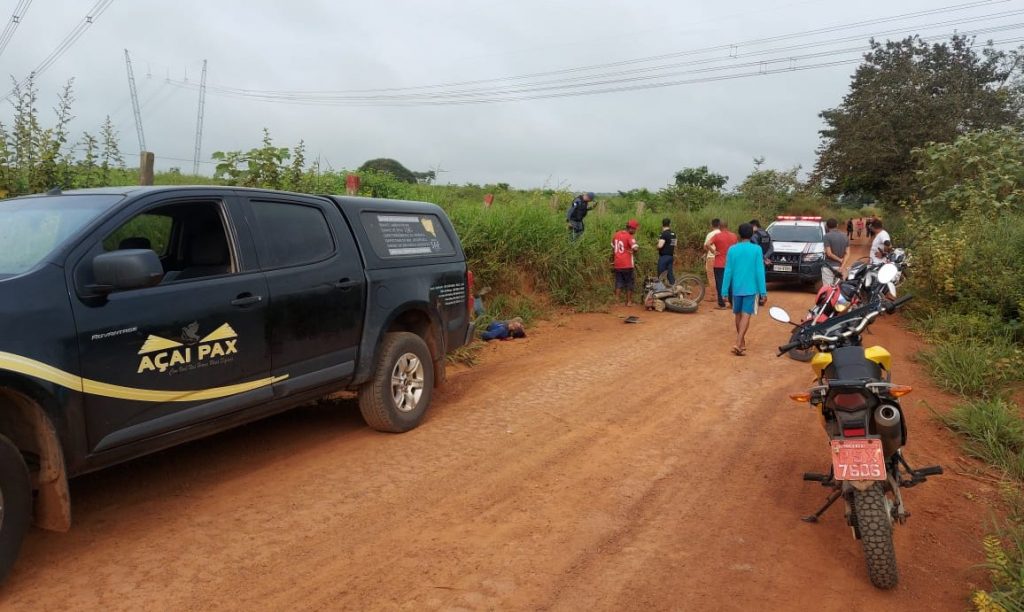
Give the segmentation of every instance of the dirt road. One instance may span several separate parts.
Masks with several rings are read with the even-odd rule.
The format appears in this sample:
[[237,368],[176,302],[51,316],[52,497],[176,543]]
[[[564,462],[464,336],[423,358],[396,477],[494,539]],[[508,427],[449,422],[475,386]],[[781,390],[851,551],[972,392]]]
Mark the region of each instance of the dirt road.
[[[816,414],[785,397],[811,380],[808,365],[775,357],[774,347],[786,340],[787,329],[759,314],[752,327],[747,357],[732,356],[732,314],[705,305],[694,316],[617,309],[611,313],[559,317],[532,330],[528,339],[490,344],[475,368],[456,370],[421,428],[399,436],[368,431],[351,401],[301,410],[79,479],[72,486],[76,522],[70,534],[30,533],[16,569],[0,593],[5,607],[28,609],[430,609],[679,610],[683,609],[962,610],[970,581],[981,581],[979,543],[994,494],[984,482],[952,473],[906,493],[912,519],[895,535],[902,582],[894,592],[879,592],[868,584],[861,553],[837,508],[816,526],[797,520],[824,500],[826,490],[800,480],[802,471],[825,469],[828,456]],[[925,404],[942,411],[951,401],[933,390],[911,357],[918,343],[890,319],[875,326],[873,338],[893,351],[898,381],[916,386],[906,403],[910,420],[909,461],[955,467],[959,453],[954,439],[931,420]],[[811,294],[772,290],[772,301],[796,312],[810,304]],[[642,324],[623,325],[624,314],[640,314]]]

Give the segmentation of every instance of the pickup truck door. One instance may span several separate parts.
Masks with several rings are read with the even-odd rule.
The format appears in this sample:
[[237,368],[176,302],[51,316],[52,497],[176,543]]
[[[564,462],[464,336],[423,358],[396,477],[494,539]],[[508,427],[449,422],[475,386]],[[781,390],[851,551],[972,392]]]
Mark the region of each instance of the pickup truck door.
[[343,384],[354,374],[366,303],[363,265],[350,229],[336,205],[328,200],[267,194],[246,196],[246,215],[252,230],[261,268],[265,274],[269,288],[268,329],[272,374],[283,379],[273,386],[277,397],[328,384]]
[[[86,381],[84,410],[90,450],[101,451],[182,428],[270,399],[272,394],[265,321],[268,292],[266,281],[255,263],[249,236],[238,232],[229,208],[239,205],[213,192],[207,197],[149,198],[98,229],[69,259],[71,299],[78,336],[81,375]],[[162,282],[153,287],[115,292],[103,299],[90,296],[91,263],[96,254],[123,248],[152,248],[160,256],[166,273]]]

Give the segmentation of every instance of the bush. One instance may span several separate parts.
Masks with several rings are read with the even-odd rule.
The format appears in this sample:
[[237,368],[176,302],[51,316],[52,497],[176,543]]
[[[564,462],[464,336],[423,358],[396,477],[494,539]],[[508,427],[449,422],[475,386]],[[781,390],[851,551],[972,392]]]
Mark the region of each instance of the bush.
[[948,340],[933,348],[920,353],[920,358],[931,370],[937,383],[945,390],[972,397],[991,397],[997,395],[1005,383],[1020,376],[1022,357],[1021,349],[1006,338],[956,338]]

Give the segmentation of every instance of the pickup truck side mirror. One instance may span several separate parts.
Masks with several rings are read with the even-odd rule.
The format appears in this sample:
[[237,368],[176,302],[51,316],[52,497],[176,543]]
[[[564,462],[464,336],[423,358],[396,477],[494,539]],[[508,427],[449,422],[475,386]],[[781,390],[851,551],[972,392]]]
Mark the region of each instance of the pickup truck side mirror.
[[96,284],[88,287],[95,292],[103,295],[114,291],[150,287],[160,282],[164,274],[163,268],[156,253],[149,249],[124,249],[98,255],[92,260],[93,273]]

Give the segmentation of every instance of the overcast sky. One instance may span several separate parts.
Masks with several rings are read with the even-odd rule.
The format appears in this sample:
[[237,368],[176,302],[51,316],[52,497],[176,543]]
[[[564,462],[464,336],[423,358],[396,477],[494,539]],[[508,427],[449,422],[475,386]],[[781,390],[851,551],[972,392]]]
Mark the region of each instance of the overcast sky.
[[[319,157],[324,168],[352,168],[373,157],[394,157],[414,171],[441,167],[440,182],[507,183],[523,188],[548,186],[600,191],[664,186],[681,167],[705,165],[737,182],[753,168],[752,158],[764,155],[770,168],[812,167],[821,124],[817,112],[841,103],[856,63],[805,70],[780,70],[854,58],[858,55],[834,51],[866,45],[869,35],[888,32],[941,34],[1023,22],[1022,16],[999,16],[979,21],[966,21],[1024,7],[1020,0],[982,3],[971,8],[812,34],[811,30],[963,4],[968,0],[859,0],[855,3],[820,0],[721,0],[717,2],[668,0],[588,0],[489,2],[462,0],[347,2],[320,0],[268,1],[114,0],[68,51],[37,78],[46,122],[62,82],[75,78],[74,132],[96,131],[107,113],[119,128],[122,149],[132,164],[138,149],[124,62],[125,47],[133,55],[147,146],[156,153],[158,167],[191,170],[199,93],[165,80],[198,82],[203,58],[210,62],[201,160],[209,162],[212,151],[255,148],[266,126],[279,146],[291,146],[304,138],[310,158]],[[546,81],[614,72],[612,89],[631,76],[660,74],[651,67],[672,64],[679,75],[639,83],[705,79],[697,83],[583,96],[478,104],[396,107],[281,103],[221,94],[214,87],[290,91],[400,88],[489,79],[613,63],[712,47],[719,48],[657,61],[541,78]],[[21,78],[38,65],[84,17],[97,0],[33,0],[0,60],[0,72]],[[6,22],[19,0],[0,0],[0,18]],[[713,81],[706,79],[762,71],[768,74]],[[756,39],[806,33],[774,42],[749,43]],[[750,67],[751,62],[785,57],[796,59]],[[11,106],[4,105],[0,120],[10,123]],[[212,174],[213,164],[202,163],[200,172]],[[771,48],[808,46],[769,54]],[[590,90],[584,84],[558,93]],[[1008,38],[1021,31],[982,37]],[[509,83],[491,82],[485,86],[507,88]]]

